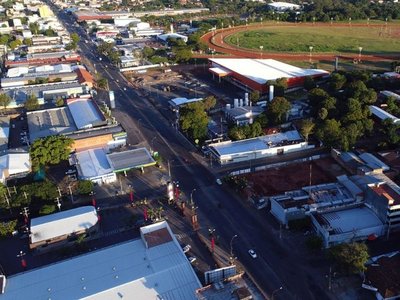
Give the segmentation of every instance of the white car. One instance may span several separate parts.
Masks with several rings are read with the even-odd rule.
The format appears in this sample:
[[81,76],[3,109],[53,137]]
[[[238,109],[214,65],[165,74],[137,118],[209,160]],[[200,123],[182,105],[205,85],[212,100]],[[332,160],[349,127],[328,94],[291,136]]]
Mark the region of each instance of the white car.
[[222,183],[221,179],[217,178],[219,179],[216,179],[216,183],[219,185],[222,185]]
[[189,262],[192,263],[193,263],[197,260],[196,257],[188,257]]
[[183,252],[186,253],[189,251],[190,251],[191,247],[190,245],[185,245],[187,246],[183,247]]
[[252,249],[248,250],[248,252],[252,258],[255,258],[253,259],[257,258],[257,256],[256,252]]

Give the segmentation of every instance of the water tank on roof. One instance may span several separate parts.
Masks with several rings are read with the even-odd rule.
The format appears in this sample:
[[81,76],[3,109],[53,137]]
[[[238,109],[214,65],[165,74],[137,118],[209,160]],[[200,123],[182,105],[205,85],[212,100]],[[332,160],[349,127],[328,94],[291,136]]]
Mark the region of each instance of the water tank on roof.
[[231,104],[226,104],[226,110],[230,110],[231,108]]
[[234,108],[237,108],[239,105],[239,99],[235,98],[234,101]]
[[243,99],[240,99],[239,102],[239,106],[242,107],[243,105]]

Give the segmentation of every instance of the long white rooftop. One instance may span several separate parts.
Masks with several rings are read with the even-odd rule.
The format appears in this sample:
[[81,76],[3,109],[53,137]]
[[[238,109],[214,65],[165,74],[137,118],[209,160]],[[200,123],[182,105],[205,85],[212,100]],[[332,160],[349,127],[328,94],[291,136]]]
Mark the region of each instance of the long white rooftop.
[[97,177],[108,174],[113,172],[113,169],[109,163],[105,151],[101,148],[97,148],[95,149],[91,149],[83,151],[77,153],[76,156],[78,163],[77,165],[80,175],[85,178],[88,179],[95,177]]
[[225,70],[230,70],[260,84],[264,84],[268,81],[280,78],[291,78],[326,74],[330,74],[326,71],[318,69],[304,69],[271,59],[258,59],[236,58],[217,58],[213,59],[209,59],[212,63],[212,67],[222,68]]
[[98,220],[96,209],[92,206],[85,206],[76,208],[36,218],[31,219],[30,235],[31,243],[35,243],[51,239],[68,234],[88,229],[96,224]]
[[105,120],[103,116],[97,106],[92,99],[82,98],[75,98],[77,99],[68,100],[67,104],[72,116],[76,126],[78,129],[82,129],[91,128],[104,122]]
[[28,299],[33,300],[53,299],[62,300],[78,299],[111,300],[131,299],[138,300],[160,299],[187,300],[196,299],[195,292],[201,285],[189,262],[166,222],[162,222],[144,227],[145,231],[141,232],[142,238],[93,252],[51,265],[23,273],[7,278],[7,283],[4,294],[0,296],[2,300],[24,300]]

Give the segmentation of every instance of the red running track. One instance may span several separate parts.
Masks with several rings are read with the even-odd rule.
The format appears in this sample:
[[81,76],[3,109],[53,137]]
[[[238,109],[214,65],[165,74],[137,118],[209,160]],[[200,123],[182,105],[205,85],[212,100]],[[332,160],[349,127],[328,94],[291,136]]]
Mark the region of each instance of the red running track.
[[[386,25],[368,24],[354,24],[350,25],[345,23],[341,24],[330,25],[329,23],[317,23],[313,24],[301,23],[294,24],[286,23],[278,25],[265,25],[259,24],[226,28],[207,33],[201,37],[201,41],[208,45],[209,49],[214,49],[217,53],[221,53],[224,55],[213,55],[213,57],[225,57],[229,55],[233,57],[258,58],[268,58],[282,60],[303,61],[309,59],[309,53],[283,53],[260,51],[252,49],[241,48],[224,42],[224,39],[229,36],[238,32],[245,31],[274,26],[284,26],[291,27],[296,26],[313,27],[317,26],[338,27],[382,27]],[[312,60],[332,60],[336,57],[342,59],[351,60],[358,59],[359,55],[357,54],[348,54],[326,53],[322,54],[316,53],[312,53]],[[400,60],[400,53],[397,55],[392,55],[378,54],[372,55],[362,54],[362,60],[365,61]],[[400,25],[390,25],[394,34],[392,34],[394,38],[400,38]],[[199,58],[210,57],[212,55],[194,55]]]

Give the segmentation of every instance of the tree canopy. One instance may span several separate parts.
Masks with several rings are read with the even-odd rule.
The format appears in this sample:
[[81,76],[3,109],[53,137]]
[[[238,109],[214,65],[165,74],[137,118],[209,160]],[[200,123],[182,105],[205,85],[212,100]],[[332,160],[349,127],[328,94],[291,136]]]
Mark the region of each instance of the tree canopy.
[[266,112],[268,120],[274,125],[277,125],[282,123],[286,121],[286,116],[291,107],[290,103],[286,98],[282,97],[275,97],[267,106]]
[[193,102],[195,103],[190,103],[184,106],[180,110],[180,120],[179,118],[181,129],[187,134],[194,140],[198,139],[200,140],[204,140],[207,134],[208,117],[205,111],[205,106],[203,102]]
[[8,105],[10,104],[12,99],[11,98],[11,97],[6,94],[2,94],[4,93],[0,94],[0,106],[1,106],[6,110]]
[[29,111],[35,110],[39,108],[40,106],[38,100],[38,99],[35,95],[31,94],[32,95],[29,95],[24,105],[25,109]]
[[365,271],[366,269],[365,265],[369,258],[368,247],[363,243],[350,243],[348,244],[341,244],[334,247],[329,250],[331,254],[338,264],[339,268],[349,273],[357,273]]
[[30,146],[30,154],[33,168],[36,172],[41,167],[51,164],[57,164],[64,160],[67,160],[71,151],[73,140],[64,136],[51,136],[37,140]]

